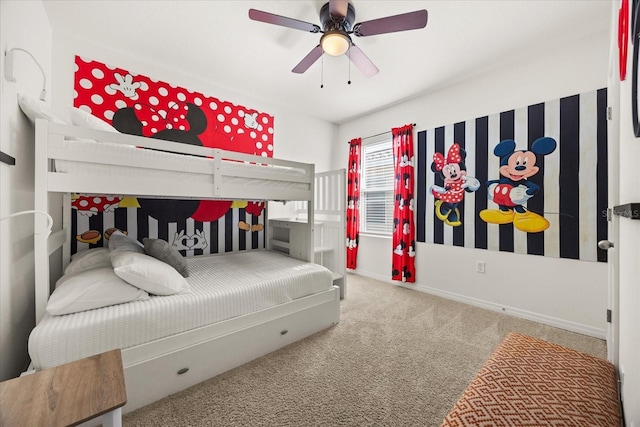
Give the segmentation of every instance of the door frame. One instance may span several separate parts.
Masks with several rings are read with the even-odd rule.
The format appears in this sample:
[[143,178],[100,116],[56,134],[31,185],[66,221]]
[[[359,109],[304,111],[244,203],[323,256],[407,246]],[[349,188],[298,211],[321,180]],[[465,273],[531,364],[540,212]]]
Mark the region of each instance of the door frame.
[[[613,207],[619,205],[620,163],[620,113],[627,110],[621,109],[620,98],[620,75],[619,71],[617,31],[611,31],[610,59],[607,89],[608,118],[607,135],[608,141],[607,145],[608,149],[608,209],[606,213],[608,221],[608,240],[614,244],[607,252],[607,294],[608,302],[607,306],[611,313],[606,332],[607,354],[608,360],[618,367],[619,357],[619,292],[619,259],[617,247],[619,240],[619,217],[613,214]],[[612,28],[617,28],[617,19],[619,6],[618,2],[612,2]]]

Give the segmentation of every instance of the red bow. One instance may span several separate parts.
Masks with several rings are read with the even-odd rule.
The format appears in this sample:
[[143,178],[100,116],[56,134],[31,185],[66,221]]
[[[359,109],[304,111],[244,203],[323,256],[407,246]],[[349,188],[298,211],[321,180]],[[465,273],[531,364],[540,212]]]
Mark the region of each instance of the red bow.
[[144,136],[150,137],[161,131],[168,129],[174,129],[184,131],[190,131],[190,125],[186,118],[188,111],[188,105],[180,105],[173,102],[168,105],[167,111],[157,110],[149,105],[137,103],[133,107],[138,120],[143,124],[142,131]]
[[437,152],[434,154],[433,159],[436,166],[436,170],[440,171],[447,164],[456,164],[461,162],[462,158],[460,154],[460,146],[455,142],[450,148],[447,154],[446,162],[444,157],[441,153]]

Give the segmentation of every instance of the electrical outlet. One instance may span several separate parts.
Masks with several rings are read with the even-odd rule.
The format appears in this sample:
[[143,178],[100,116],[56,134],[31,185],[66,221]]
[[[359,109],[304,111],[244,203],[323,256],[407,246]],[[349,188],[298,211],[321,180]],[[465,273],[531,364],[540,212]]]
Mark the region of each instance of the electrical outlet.
[[477,261],[476,264],[476,272],[479,273],[485,273],[485,262],[483,261]]

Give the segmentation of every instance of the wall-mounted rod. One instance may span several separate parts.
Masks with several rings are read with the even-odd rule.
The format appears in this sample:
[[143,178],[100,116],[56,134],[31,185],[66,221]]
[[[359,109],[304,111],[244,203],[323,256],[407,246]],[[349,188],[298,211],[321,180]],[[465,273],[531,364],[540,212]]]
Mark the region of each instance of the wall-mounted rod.
[[[373,138],[375,137],[384,135],[392,132],[390,129],[389,131],[383,132],[376,134],[360,138],[363,140]],[[414,123],[411,125],[414,127],[417,125]],[[349,143],[350,143],[350,141],[346,142]]]

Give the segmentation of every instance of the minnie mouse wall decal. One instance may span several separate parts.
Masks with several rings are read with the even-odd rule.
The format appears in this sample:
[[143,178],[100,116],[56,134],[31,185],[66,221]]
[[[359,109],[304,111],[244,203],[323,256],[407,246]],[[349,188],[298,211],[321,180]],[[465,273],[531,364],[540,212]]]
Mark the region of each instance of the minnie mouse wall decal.
[[449,148],[446,159],[442,153],[436,152],[433,157],[433,162],[431,166],[432,171],[443,178],[444,182],[444,186],[432,185],[431,189],[433,196],[437,199],[435,202],[435,212],[437,217],[446,224],[452,226],[460,226],[462,223],[458,206],[464,199],[465,192],[476,192],[480,187],[480,182],[475,178],[467,175],[467,170],[464,160],[466,156],[465,150],[455,143]]
[[149,105],[137,103],[132,107],[121,108],[114,113],[112,124],[114,128],[123,133],[170,141],[202,146],[203,145],[199,137],[207,128],[207,119],[200,107],[191,103],[180,104],[173,102],[166,111],[157,109]]

